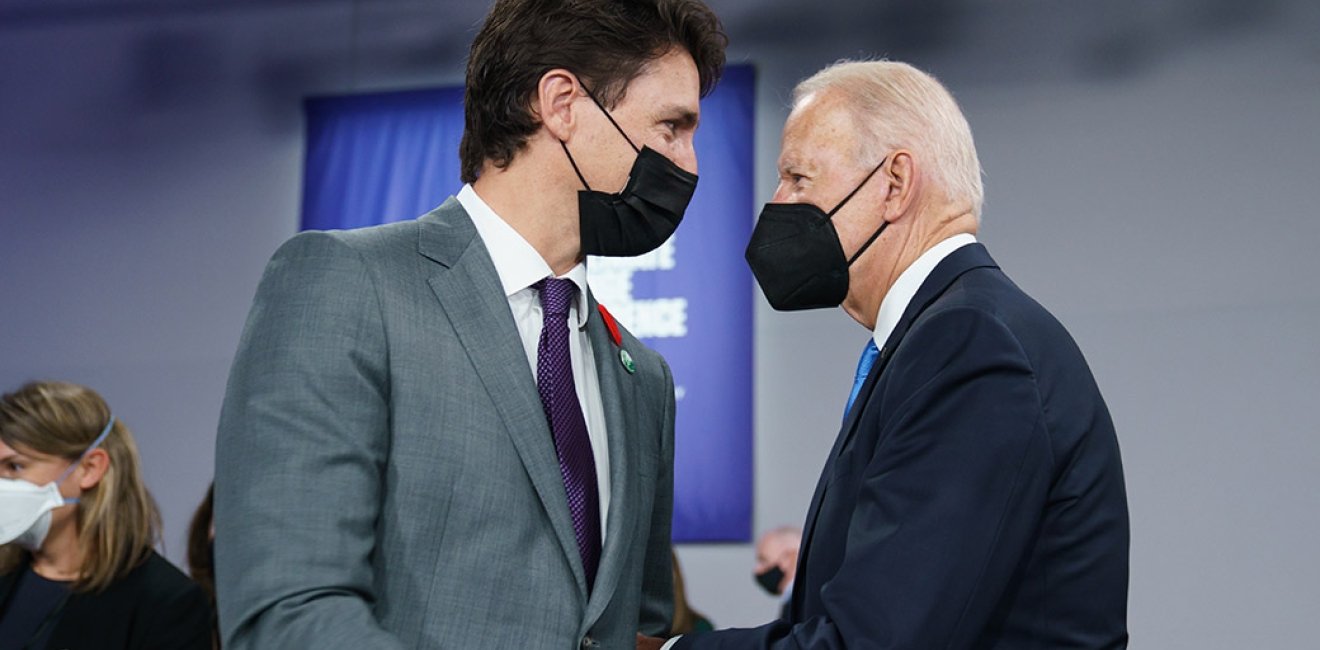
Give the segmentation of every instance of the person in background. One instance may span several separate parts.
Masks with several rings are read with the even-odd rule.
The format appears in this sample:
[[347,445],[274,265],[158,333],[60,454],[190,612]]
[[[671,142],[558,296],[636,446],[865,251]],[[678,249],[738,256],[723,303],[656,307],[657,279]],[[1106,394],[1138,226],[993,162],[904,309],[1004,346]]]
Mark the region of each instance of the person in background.
[[782,526],[762,534],[756,546],[756,563],[754,569],[754,574],[757,584],[768,593],[779,597],[781,608],[781,615],[787,615],[787,608],[794,578],[801,540],[801,529],[791,526]]
[[129,429],[113,415],[104,400],[94,390],[70,383],[34,381],[0,398],[0,650],[152,648],[162,650],[208,650],[210,615],[204,591],[154,551],[161,525],[157,506],[142,481],[138,452]]
[[674,590],[674,615],[670,634],[674,635],[713,630],[713,624],[706,616],[690,607],[688,603],[683,576],[677,554],[671,550],[673,586]]
[[214,483],[208,487],[206,495],[194,514],[188,530],[187,562],[189,575],[206,592],[212,611],[212,647],[216,650],[220,649],[220,638],[215,613],[214,554],[214,542],[215,534],[213,520]]

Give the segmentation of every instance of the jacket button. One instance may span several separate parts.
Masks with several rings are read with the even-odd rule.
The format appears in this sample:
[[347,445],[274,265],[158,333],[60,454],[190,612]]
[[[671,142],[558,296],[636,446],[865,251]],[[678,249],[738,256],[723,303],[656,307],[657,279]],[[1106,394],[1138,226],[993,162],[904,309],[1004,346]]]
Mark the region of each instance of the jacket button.
[[594,639],[589,636],[585,636],[581,642],[581,648],[593,648],[597,647],[597,643]]

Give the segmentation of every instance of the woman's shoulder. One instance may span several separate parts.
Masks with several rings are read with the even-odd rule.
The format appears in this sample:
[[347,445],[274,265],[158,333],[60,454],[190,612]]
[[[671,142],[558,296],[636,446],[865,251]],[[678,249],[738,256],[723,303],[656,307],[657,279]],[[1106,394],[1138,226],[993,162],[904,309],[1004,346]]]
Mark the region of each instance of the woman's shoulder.
[[[104,647],[166,647],[204,649],[209,648],[212,613],[208,599],[202,589],[172,564],[153,551],[127,574],[100,592],[75,594],[64,613],[65,622],[80,630],[100,628],[103,636],[116,640]],[[70,638],[86,639],[85,632],[72,630]]]
[[118,584],[122,588],[138,592],[140,596],[150,600],[173,600],[185,597],[205,598],[201,588],[178,568],[153,550],[144,561],[127,574]]

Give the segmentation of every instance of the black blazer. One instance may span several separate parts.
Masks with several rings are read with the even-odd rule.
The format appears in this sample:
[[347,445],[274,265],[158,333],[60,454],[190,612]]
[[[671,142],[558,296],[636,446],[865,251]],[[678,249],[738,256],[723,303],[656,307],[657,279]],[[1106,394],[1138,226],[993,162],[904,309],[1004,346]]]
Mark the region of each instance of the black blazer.
[[[102,592],[71,594],[45,646],[50,650],[117,650],[121,649],[166,650],[211,650],[211,609],[204,591],[169,562],[153,552],[146,561]],[[7,605],[17,578],[26,568],[26,563],[0,578],[0,612]]]
[[678,648],[1044,649],[1049,648],[1109,649],[1126,647],[1129,527],[1120,455],[1111,418],[1083,356],[1061,324],[1006,277],[980,244],[960,248],[940,262],[918,291],[886,343],[830,453],[809,509],[788,616],[763,627],[682,638]]

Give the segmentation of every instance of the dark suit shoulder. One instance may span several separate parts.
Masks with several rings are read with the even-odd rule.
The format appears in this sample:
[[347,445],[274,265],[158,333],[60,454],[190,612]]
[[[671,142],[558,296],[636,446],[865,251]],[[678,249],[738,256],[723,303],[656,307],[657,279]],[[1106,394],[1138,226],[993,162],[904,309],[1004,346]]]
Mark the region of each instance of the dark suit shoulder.
[[983,311],[1000,321],[1016,335],[1029,348],[1036,343],[1054,343],[1065,339],[1071,344],[1071,339],[1063,326],[1052,313],[1020,288],[998,268],[978,268],[965,273],[936,301],[936,305],[950,306],[959,305]]
[[201,587],[153,551],[145,561],[101,591],[73,594],[68,602],[58,625],[52,633],[49,647],[143,647],[200,650],[209,648],[212,613],[208,599]]
[[934,303],[918,317],[893,353],[893,360],[886,372],[894,374],[889,383],[904,391],[922,389],[929,380],[954,381],[959,373],[978,373],[993,369],[997,371],[1011,371],[1025,380],[1034,381],[1033,368],[1020,336],[1005,321],[1002,314],[978,300],[969,300],[947,295]]
[[137,576],[138,588],[137,617],[142,622],[135,626],[134,636],[143,646],[199,649],[208,647],[213,614],[209,600],[203,589],[167,560],[154,553],[128,577]]
[[182,597],[205,596],[201,587],[174,565],[153,551],[144,562],[127,575],[123,581],[136,581],[144,594],[153,599],[172,601]]
[[[75,595],[78,599],[95,601],[102,600],[118,600],[126,598],[136,602],[143,600],[167,601],[196,593],[204,597],[204,593],[197,584],[171,563],[160,556],[155,551],[151,551],[148,557],[141,563],[100,591],[80,592]],[[28,563],[24,561],[17,570],[4,575],[5,580],[10,581],[27,567]]]
[[152,611],[157,607],[181,601],[191,601],[206,602],[205,592],[179,569],[153,551],[146,560],[112,583],[102,591],[78,594],[79,598],[94,602],[130,603],[134,609]]
[[1045,424],[1061,473],[1072,466],[1079,454],[1085,452],[1090,459],[1100,459],[1116,468],[1119,462],[1113,424],[1092,372],[1080,348],[1062,323],[1050,312],[1018,287],[998,269],[976,269],[963,275],[932,305],[928,313],[958,307],[979,311],[1002,325],[1018,345],[1039,391]]

